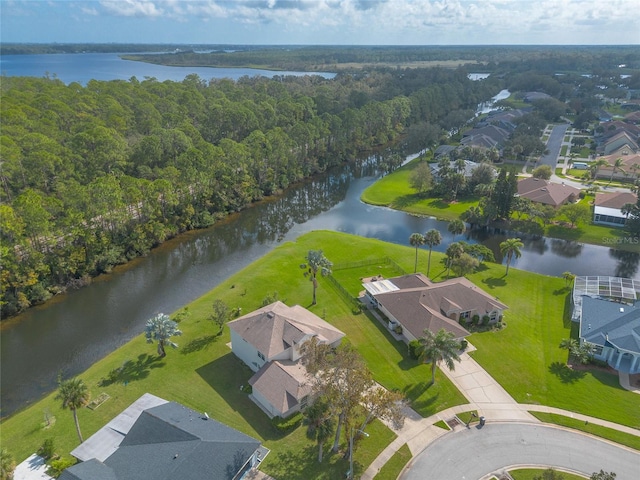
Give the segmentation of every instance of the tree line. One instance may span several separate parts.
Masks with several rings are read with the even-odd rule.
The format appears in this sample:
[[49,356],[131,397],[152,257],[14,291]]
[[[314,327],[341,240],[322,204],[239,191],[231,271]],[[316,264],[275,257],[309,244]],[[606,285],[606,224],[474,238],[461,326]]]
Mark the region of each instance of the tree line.
[[236,82],[226,79],[206,81],[192,74],[180,82],[160,82],[154,79],[103,82],[92,80],[85,86],[49,78],[3,77],[1,115],[2,168],[0,175],[1,304],[3,318],[43,301],[64,289],[87,284],[93,276],[110,271],[111,267],[140,255],[182,231],[209,226],[218,219],[268,195],[276,194],[291,184],[354,158],[358,153],[397,141],[411,125],[430,123],[435,131],[452,111],[467,110],[495,93],[498,83],[470,82],[463,71],[427,69],[408,74],[384,72],[360,76],[342,75],[330,80],[319,77],[244,77]]

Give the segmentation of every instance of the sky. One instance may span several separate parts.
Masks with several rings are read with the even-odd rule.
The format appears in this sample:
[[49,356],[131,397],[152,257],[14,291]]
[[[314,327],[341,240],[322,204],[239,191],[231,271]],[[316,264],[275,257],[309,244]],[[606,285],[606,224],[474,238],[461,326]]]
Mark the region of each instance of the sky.
[[493,45],[497,44],[572,45],[599,45],[640,44],[640,0],[78,0],[0,0],[0,42],[52,43],[133,43],[291,45]]

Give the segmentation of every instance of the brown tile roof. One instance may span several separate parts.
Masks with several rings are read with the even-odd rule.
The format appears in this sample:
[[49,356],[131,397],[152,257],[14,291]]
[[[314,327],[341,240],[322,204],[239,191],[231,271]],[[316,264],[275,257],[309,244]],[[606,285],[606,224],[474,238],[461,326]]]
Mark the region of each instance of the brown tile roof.
[[598,168],[598,173],[605,172],[611,172],[613,166],[618,158],[622,159],[622,168],[626,173],[630,175],[634,175],[634,165],[637,170],[640,174],[640,152],[635,154],[627,155],[621,155],[615,154],[598,157],[598,160],[605,160],[610,166],[602,166]]
[[629,203],[636,204],[638,199],[636,194],[629,192],[600,192],[596,193],[595,204],[597,206],[611,208],[621,209],[625,204]]
[[579,194],[580,190],[565,184],[559,184],[542,179],[538,179],[533,177],[529,177],[518,182],[518,195],[522,197],[527,198],[534,202],[551,205],[555,207],[566,203],[571,195],[575,195],[576,199]]
[[249,381],[254,391],[258,391],[262,396],[282,414],[287,412],[298,404],[303,397],[310,394],[312,389],[310,384],[307,383],[306,369],[300,362],[286,361],[273,361],[265,364]]
[[450,319],[446,315],[454,311],[457,313],[471,311],[481,316],[497,309],[503,310],[509,308],[486,293],[464,277],[457,278],[434,284],[421,274],[389,279],[398,286],[414,281],[416,277],[421,277],[427,280],[428,284],[406,288],[391,292],[380,294],[375,297],[414,337],[420,338],[426,328],[434,332],[444,329],[454,334],[456,338],[463,337],[470,333],[455,320]]
[[332,343],[346,335],[330,324],[304,308],[298,305],[290,307],[281,302],[277,301],[241,317],[228,323],[229,327],[269,359],[295,345],[306,338],[315,336],[323,343]]

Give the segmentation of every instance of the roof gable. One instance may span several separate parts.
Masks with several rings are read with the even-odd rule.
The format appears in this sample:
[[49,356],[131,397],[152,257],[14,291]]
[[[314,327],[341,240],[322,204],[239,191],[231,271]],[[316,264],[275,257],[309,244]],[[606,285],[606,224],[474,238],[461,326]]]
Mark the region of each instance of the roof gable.
[[282,302],[277,301],[228,323],[229,327],[269,359],[300,343],[310,337],[317,337],[321,343],[332,343],[344,337],[344,333],[319,317],[300,306],[289,307]]
[[279,410],[282,415],[298,404],[303,397],[311,393],[311,386],[307,383],[306,368],[298,362],[288,361],[273,361],[264,365],[249,381],[254,391],[258,391],[269,403]]
[[252,457],[260,445],[259,441],[208,417],[174,402],[167,402],[144,410],[137,419],[116,451],[102,462],[92,459],[69,468],[65,473],[66,480],[166,480],[180,478],[211,478],[231,480]]

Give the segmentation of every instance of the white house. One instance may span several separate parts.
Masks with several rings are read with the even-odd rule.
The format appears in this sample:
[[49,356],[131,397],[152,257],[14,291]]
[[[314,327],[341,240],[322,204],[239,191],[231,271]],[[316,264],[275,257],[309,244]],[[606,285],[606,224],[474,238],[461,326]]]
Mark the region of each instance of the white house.
[[310,390],[306,384],[306,371],[299,362],[301,354],[300,347],[314,337],[321,343],[337,347],[345,334],[330,324],[299,305],[289,307],[282,302],[277,301],[228,323],[231,333],[232,352],[256,373],[249,382],[252,387],[252,400],[262,408],[270,417],[276,416],[287,417],[304,407]]
[[614,226],[624,226],[628,215],[622,213],[622,207],[626,204],[637,204],[638,196],[630,192],[603,192],[596,194],[594,205],[594,213],[593,222],[599,224]]

